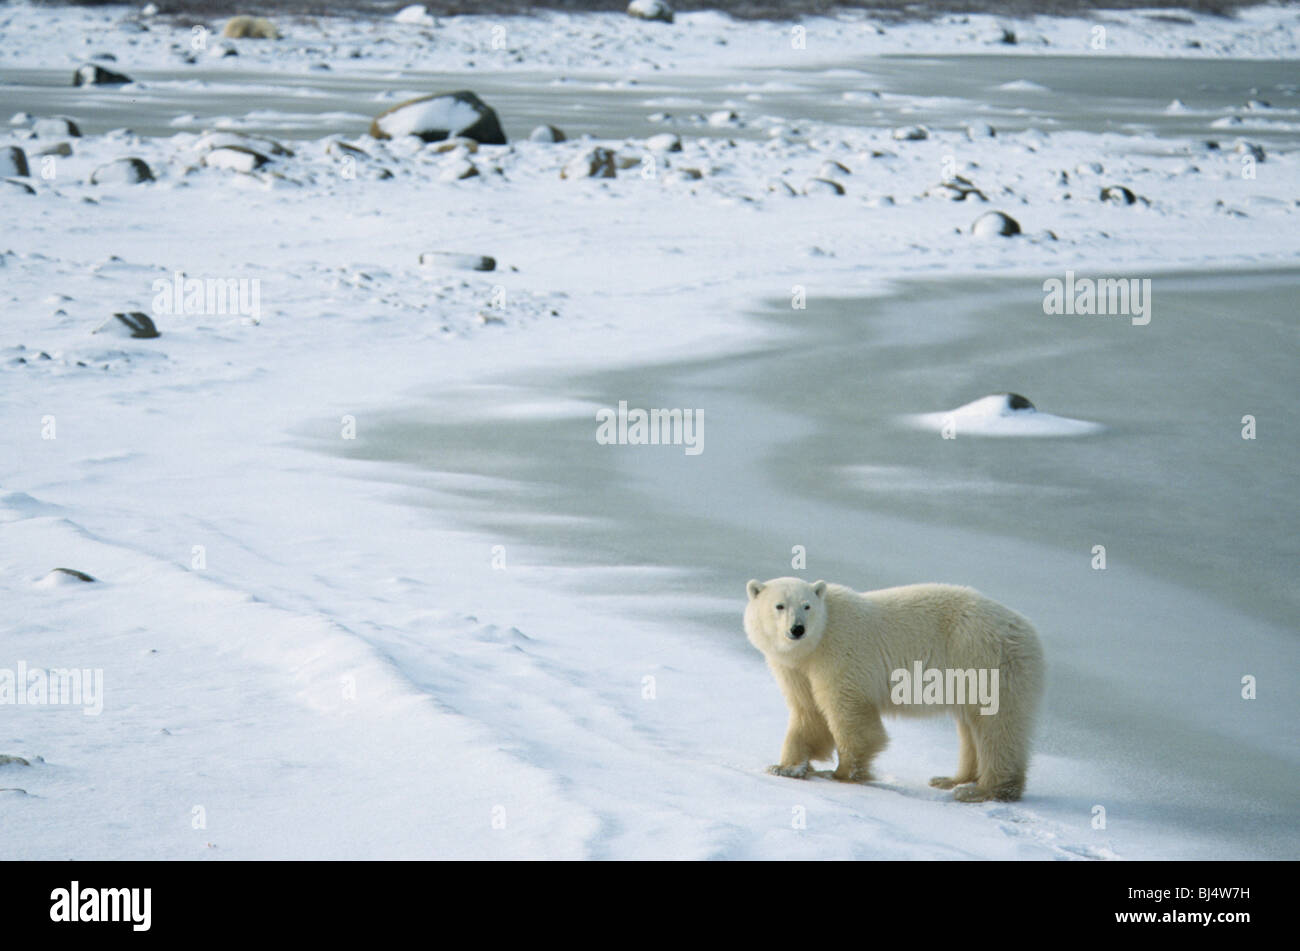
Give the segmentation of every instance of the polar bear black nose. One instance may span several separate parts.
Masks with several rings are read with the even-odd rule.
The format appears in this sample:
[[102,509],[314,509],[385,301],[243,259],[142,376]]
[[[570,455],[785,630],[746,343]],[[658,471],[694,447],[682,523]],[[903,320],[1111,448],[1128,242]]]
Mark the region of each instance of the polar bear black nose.
[[799,639],[805,634],[805,627],[801,624],[797,624],[791,628],[790,634],[793,639]]

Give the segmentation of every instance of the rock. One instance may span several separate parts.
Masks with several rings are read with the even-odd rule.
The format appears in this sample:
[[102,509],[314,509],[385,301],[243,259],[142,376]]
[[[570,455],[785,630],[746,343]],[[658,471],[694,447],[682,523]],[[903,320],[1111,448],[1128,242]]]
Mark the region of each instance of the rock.
[[438,177],[440,181],[448,182],[469,179],[480,175],[478,168],[468,159],[461,158],[452,161],[441,170]]
[[946,198],[953,201],[963,201],[972,196],[981,201],[987,201],[987,197],[969,180],[961,176],[955,176],[930,188],[925,194],[929,197],[937,197]]
[[831,179],[814,177],[806,180],[801,189],[804,195],[824,195],[841,196],[845,194],[843,186]]
[[529,136],[529,140],[534,142],[555,143],[566,142],[566,135],[558,128],[552,125],[541,125],[532,130]]
[[420,97],[397,104],[376,117],[371,124],[369,132],[373,138],[388,139],[406,135],[415,135],[427,142],[439,141],[455,136],[470,138],[482,144],[506,145],[506,138],[500,126],[497,114],[471,91],[462,90]]
[[249,173],[260,169],[271,161],[267,156],[253,149],[240,145],[227,145],[211,149],[203,158],[203,164],[210,167]]
[[80,137],[81,133],[75,121],[70,118],[59,116],[43,117],[34,120],[31,127],[37,137]]
[[766,189],[769,193],[773,193],[788,196],[795,196],[797,193],[794,188],[783,180],[779,179],[772,179],[767,182]]
[[233,39],[280,39],[281,35],[276,27],[269,19],[245,15],[240,15],[229,18],[222,31],[222,36]]
[[682,167],[670,171],[667,177],[670,181],[696,181],[703,179],[703,173],[700,169],[692,167]]
[[94,583],[97,579],[79,570],[61,567],[52,568],[51,574],[57,573],[84,583]]
[[1021,228],[1018,222],[1002,212],[992,211],[981,216],[973,223],[971,231],[973,236],[977,237],[1002,236],[1013,236],[1021,233]]
[[719,110],[712,113],[707,117],[707,121],[710,126],[717,127],[722,127],[735,124],[739,122],[739,117],[737,113],[731,110]]
[[19,193],[27,195],[35,195],[36,191],[28,184],[17,179],[10,178],[1,180],[5,188],[5,193],[10,194]]
[[30,767],[30,762],[25,758],[8,754],[0,754],[0,766],[14,765]]
[[369,154],[362,149],[345,142],[338,140],[331,140],[326,146],[326,153],[330,155],[341,157],[364,158],[369,158]]
[[71,145],[67,142],[60,142],[38,151],[36,154],[42,156],[50,155],[61,157],[67,157],[72,155],[72,150]]
[[149,316],[141,312],[131,312],[127,313],[116,313],[110,318],[96,327],[93,333],[105,333],[139,339],[150,339],[159,337],[160,333]]
[[1132,205],[1137,201],[1137,197],[1128,187],[1117,185],[1112,185],[1101,188],[1099,195],[1101,201],[1119,205]]
[[916,141],[928,139],[929,135],[928,130],[923,126],[910,126],[893,129],[892,138],[899,141]]
[[20,111],[14,114],[9,120],[9,124],[13,126],[27,126],[31,124],[34,118],[30,113]]
[[1020,394],[1014,393],[1003,394],[1006,398],[1007,409],[1011,411],[1032,410],[1037,409],[1032,402]]
[[496,263],[494,258],[489,256],[439,251],[422,253],[419,259],[420,265],[430,267],[441,267],[461,270],[486,271],[495,271]]
[[475,140],[458,136],[428,145],[428,151],[434,154],[446,154],[458,151],[468,154],[476,154],[478,150],[478,144]]
[[828,160],[823,163],[818,172],[818,177],[823,178],[833,178],[838,175],[852,175],[851,171],[845,166],[839,162],[834,160]]
[[987,123],[972,123],[965,126],[965,133],[968,139],[991,138],[996,136],[996,131],[992,126]]
[[96,64],[91,63],[80,66],[74,74],[73,81],[73,86],[96,85],[120,85],[133,82],[126,75],[109,70]]
[[150,167],[142,160],[132,156],[115,160],[94,170],[90,178],[90,183],[95,185],[112,184],[136,184],[155,181]]
[[250,149],[266,156],[285,157],[293,157],[293,151],[271,139],[234,132],[215,131],[203,134],[192,146],[194,150],[206,153],[218,148],[232,146]]
[[674,19],[674,13],[671,7],[663,0],[631,0],[627,8],[627,14],[632,17],[645,20],[672,23]]
[[395,22],[410,25],[434,26],[436,21],[423,4],[411,4],[401,9],[394,17]]
[[1017,42],[1016,34],[1008,28],[1004,27],[997,27],[985,33],[980,36],[981,41],[987,44],[992,44],[1015,45]]
[[1234,151],[1238,154],[1249,154],[1258,162],[1264,162],[1266,155],[1265,150],[1257,144],[1243,140],[1237,140],[1234,146]]
[[0,147],[0,177],[28,177],[30,173],[26,156],[23,150],[16,146]]
[[682,144],[679,136],[672,133],[662,133],[646,138],[645,145],[648,150],[656,152],[682,152]]
[[564,166],[560,174],[562,179],[597,178],[616,178],[615,153],[607,148],[595,147],[577,156]]
[[1077,175],[1088,175],[1090,174],[1099,175],[1104,173],[1104,166],[1098,162],[1092,162],[1090,163],[1082,163],[1076,166],[1075,171]]

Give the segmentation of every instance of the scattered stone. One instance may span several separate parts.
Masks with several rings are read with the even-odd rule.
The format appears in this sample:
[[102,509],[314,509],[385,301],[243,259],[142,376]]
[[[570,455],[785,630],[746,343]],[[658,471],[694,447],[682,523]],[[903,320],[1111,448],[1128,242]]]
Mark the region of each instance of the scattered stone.
[[80,137],[81,133],[75,121],[70,118],[59,116],[43,117],[34,120],[31,127],[37,137]]
[[271,161],[267,156],[253,149],[239,145],[227,145],[211,149],[203,158],[203,164],[210,167],[246,173],[251,173],[263,167]]
[[395,22],[410,25],[435,26],[436,20],[428,11],[426,6],[422,4],[411,4],[401,9],[394,17]]
[[987,44],[992,44],[1015,45],[1017,42],[1016,34],[1011,29],[1004,27],[997,27],[981,35],[980,40]]
[[648,150],[656,152],[682,152],[682,144],[679,136],[672,133],[662,133],[646,138],[645,145]]
[[1136,195],[1127,187],[1118,185],[1104,186],[1100,191],[1099,196],[1101,201],[1119,205],[1132,205],[1138,200]]
[[30,763],[26,758],[8,754],[0,754],[0,766],[14,765],[30,767]]
[[131,83],[131,79],[123,74],[112,71],[93,63],[89,63],[78,68],[74,74],[72,86],[97,85],[119,85]]
[[963,201],[972,196],[981,201],[987,201],[987,196],[969,180],[961,176],[955,176],[934,186],[927,190],[926,195],[930,197],[937,197],[946,198],[953,201]]
[[894,129],[892,133],[892,138],[899,141],[918,141],[928,139],[929,133],[927,129],[923,126],[909,126]]
[[826,195],[841,196],[845,194],[845,190],[841,184],[830,179],[814,177],[807,180],[802,187],[802,194],[807,195]]
[[965,133],[968,139],[974,140],[981,138],[989,138],[996,137],[996,130],[989,123],[972,123],[965,126]]
[[577,156],[564,166],[560,174],[562,179],[597,178],[616,178],[615,153],[607,148],[595,147]]
[[1237,140],[1234,146],[1234,151],[1238,154],[1249,154],[1258,162],[1264,162],[1266,155],[1265,151],[1261,145],[1244,140]]
[[[149,316],[141,312],[130,312],[128,313],[117,313],[96,327],[93,333],[107,333],[139,339],[150,339],[160,337],[160,333]],[[67,571],[67,569],[55,569],[61,571]]]
[[265,18],[245,15],[239,15],[230,18],[226,23],[222,32],[222,36],[233,39],[280,39],[281,35],[276,27],[270,20]]
[[3,179],[3,183],[6,187],[8,193],[19,192],[26,195],[36,195],[36,190],[26,183],[12,178],[7,179]]
[[26,155],[20,147],[14,146],[0,147],[0,177],[28,177],[30,173]]
[[60,142],[40,150],[36,154],[42,156],[46,156],[50,155],[60,157],[68,157],[72,155],[72,148],[69,142]]
[[13,126],[27,126],[31,124],[34,117],[29,113],[20,111],[14,114],[9,120],[9,124]]
[[695,181],[703,179],[703,171],[693,167],[683,167],[672,170],[669,175],[670,180],[679,181]]
[[97,579],[90,575],[79,570],[61,567],[57,567],[51,571],[52,574],[57,573],[85,583],[94,583]]
[[478,316],[479,322],[485,325],[504,325],[505,321],[502,316],[486,311],[479,311]]
[[469,159],[461,158],[452,161],[441,170],[438,177],[440,181],[447,182],[464,180],[480,176],[479,170]]
[[672,23],[674,19],[674,13],[671,7],[663,0],[631,0],[627,8],[627,14],[632,17],[645,20]]
[[419,261],[422,266],[451,268],[460,270],[487,271],[495,271],[496,263],[495,258],[488,256],[450,252],[436,251],[434,252],[425,252],[420,255]]
[[209,152],[215,149],[230,146],[246,148],[267,156],[284,157],[292,157],[294,152],[276,141],[263,137],[252,136],[236,132],[214,131],[203,134],[191,147],[196,151]]
[[478,150],[478,143],[474,139],[457,136],[429,145],[427,150],[433,154],[445,154],[458,151],[468,154],[476,154]]
[[424,96],[399,103],[377,116],[371,124],[369,132],[373,138],[387,139],[414,134],[426,142],[440,141],[456,136],[470,138],[482,144],[497,145],[507,144],[496,113],[471,91],[462,90],[449,93]]
[[331,140],[326,147],[326,153],[334,156],[360,158],[369,158],[369,154],[362,149],[348,143],[338,140]]
[[1003,236],[1013,236],[1021,233],[1021,228],[1018,222],[1002,212],[992,211],[981,216],[972,224],[972,235],[976,237]]
[[717,127],[721,127],[735,124],[739,122],[739,117],[737,113],[731,110],[720,110],[712,113],[708,116],[707,121],[710,126]]
[[818,177],[823,178],[833,178],[838,175],[852,175],[851,171],[840,162],[833,160],[827,160],[821,166],[818,173]]
[[552,125],[547,124],[539,126],[532,130],[529,136],[529,140],[534,142],[553,143],[560,143],[566,141],[566,137],[562,130]]
[[90,178],[90,183],[95,185],[112,184],[137,184],[155,181],[154,176],[148,165],[141,159],[134,157],[128,157],[115,160],[94,170]]
[[767,182],[766,190],[770,193],[774,193],[789,196],[795,196],[797,193],[794,188],[783,180],[779,179],[772,179]]

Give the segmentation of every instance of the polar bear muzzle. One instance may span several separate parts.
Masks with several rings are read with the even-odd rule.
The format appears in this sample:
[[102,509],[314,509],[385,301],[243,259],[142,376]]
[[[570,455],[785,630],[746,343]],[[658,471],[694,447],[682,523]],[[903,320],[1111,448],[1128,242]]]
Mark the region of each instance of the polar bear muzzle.
[[797,640],[803,637],[805,632],[805,626],[801,623],[797,623],[789,630],[788,635],[792,640]]

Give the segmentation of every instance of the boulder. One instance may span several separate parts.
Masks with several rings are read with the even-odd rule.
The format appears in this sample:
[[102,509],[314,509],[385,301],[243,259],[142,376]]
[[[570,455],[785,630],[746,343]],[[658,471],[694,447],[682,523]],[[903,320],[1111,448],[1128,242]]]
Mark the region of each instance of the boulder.
[[977,218],[971,227],[972,235],[976,237],[1005,236],[1017,235],[1021,233],[1021,227],[1016,220],[1001,212],[991,211]]
[[260,169],[271,161],[267,156],[253,149],[239,145],[226,145],[211,149],[203,158],[203,164],[210,167],[249,173]]
[[1131,205],[1137,202],[1137,196],[1127,187],[1119,185],[1111,185],[1101,188],[1099,195],[1101,201],[1118,205]]
[[598,178],[616,178],[615,152],[607,148],[595,147],[577,156],[564,166],[560,173],[561,179]]
[[627,8],[627,15],[644,20],[672,23],[674,19],[674,13],[671,7],[663,0],[631,0]]
[[672,133],[663,133],[649,137],[644,144],[648,150],[658,152],[682,152],[682,144],[679,136]]
[[436,94],[420,97],[397,104],[379,115],[372,121],[369,132],[373,138],[388,139],[406,135],[415,135],[427,142],[439,141],[455,136],[462,136],[487,145],[505,145],[507,140],[501,129],[496,113],[471,91],[463,90],[442,94]]
[[139,339],[150,339],[160,337],[160,333],[151,318],[142,312],[130,312],[128,313],[116,313],[110,318],[99,325],[92,333],[107,333],[115,335]]
[[78,68],[74,74],[73,81],[73,86],[96,85],[120,85],[133,82],[130,78],[123,74],[112,71],[93,63],[89,63]]
[[916,141],[928,139],[929,133],[927,129],[923,126],[909,126],[894,129],[892,133],[892,138],[899,141]]
[[141,158],[127,157],[112,161],[95,169],[90,178],[90,182],[95,185],[112,184],[136,184],[154,181],[153,173],[147,164]]
[[81,133],[75,121],[70,118],[59,116],[37,118],[33,121],[31,127],[37,137],[80,137]]
[[16,146],[0,147],[0,177],[28,177],[30,173],[26,156],[23,150]]
[[802,187],[802,194],[807,195],[824,195],[841,196],[845,194],[843,186],[839,183],[827,178],[814,177],[806,181]]
[[529,140],[535,142],[555,143],[566,142],[566,135],[558,128],[552,125],[547,124],[536,127],[529,135]]

